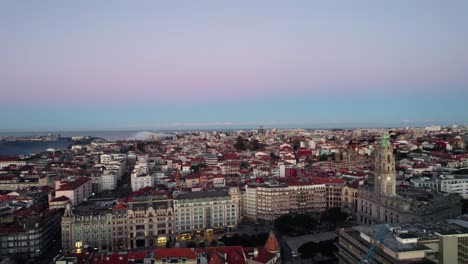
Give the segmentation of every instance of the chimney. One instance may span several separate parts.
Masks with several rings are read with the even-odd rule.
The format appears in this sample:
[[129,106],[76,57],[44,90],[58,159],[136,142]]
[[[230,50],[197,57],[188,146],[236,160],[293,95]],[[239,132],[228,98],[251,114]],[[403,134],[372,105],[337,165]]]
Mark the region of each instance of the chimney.
[[257,248],[254,248],[253,254],[254,258],[257,258],[258,257],[258,253],[259,253]]

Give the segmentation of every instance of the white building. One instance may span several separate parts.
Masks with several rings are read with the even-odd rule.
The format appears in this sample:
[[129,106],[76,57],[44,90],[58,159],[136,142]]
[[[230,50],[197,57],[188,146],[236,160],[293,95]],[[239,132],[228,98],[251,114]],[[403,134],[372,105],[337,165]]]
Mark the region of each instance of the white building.
[[284,178],[286,174],[285,175],[286,167],[284,163],[280,163],[279,166],[279,177]]
[[253,185],[247,185],[245,186],[244,199],[243,198],[244,206],[244,216],[250,219],[257,219],[257,186]]
[[213,186],[216,188],[221,188],[225,187],[226,183],[225,185],[225,177],[222,175],[218,175],[214,177],[213,178]]
[[456,193],[460,194],[464,199],[468,199],[468,175],[447,175],[445,176],[441,176],[435,179],[431,179],[427,177],[423,177],[411,179],[411,184],[415,187],[433,190],[437,192]]
[[175,231],[179,234],[196,232],[197,231],[208,231],[208,229],[223,229],[227,227],[234,227],[237,225],[238,217],[238,205],[235,199],[231,198],[228,192],[224,191],[211,191],[207,192],[193,192],[178,194],[174,199]]
[[112,156],[108,154],[103,154],[101,155],[100,156],[100,163],[106,164],[110,162],[111,160],[112,162]]
[[147,154],[146,156],[138,156],[137,162],[131,175],[131,185],[132,191],[136,191],[142,188],[147,187],[153,187],[154,185],[154,177],[152,177],[149,173],[148,158]]
[[460,194],[463,198],[464,199],[468,199],[468,175],[450,175],[446,176],[440,180],[440,190],[443,192],[452,193],[456,193]]

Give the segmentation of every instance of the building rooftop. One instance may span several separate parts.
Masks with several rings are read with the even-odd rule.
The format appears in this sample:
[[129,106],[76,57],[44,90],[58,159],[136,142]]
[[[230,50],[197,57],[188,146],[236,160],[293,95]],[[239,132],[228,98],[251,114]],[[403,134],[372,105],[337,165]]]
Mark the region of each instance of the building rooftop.
[[178,194],[175,198],[175,200],[179,200],[196,199],[210,198],[221,197],[225,197],[229,196],[228,192],[223,190],[219,190],[221,191],[212,191],[204,192],[200,191],[196,192],[190,192]]
[[[383,243],[384,246],[396,252],[427,250],[429,249],[427,247],[419,243],[413,243],[411,242],[403,243],[401,239],[412,239],[418,241],[431,240],[438,239],[438,236],[442,235],[459,234],[468,234],[468,229],[460,225],[450,223],[450,221],[442,222],[430,222],[409,224],[397,225],[391,225],[390,230]],[[384,227],[380,224],[378,225],[365,226],[363,225],[354,227],[359,233],[375,238],[380,230]]]
[[93,200],[87,201],[74,208],[73,212],[76,214],[81,215],[91,215],[98,214],[101,212],[105,212],[109,211],[114,207],[117,205],[117,201],[112,199],[104,199],[100,200]]

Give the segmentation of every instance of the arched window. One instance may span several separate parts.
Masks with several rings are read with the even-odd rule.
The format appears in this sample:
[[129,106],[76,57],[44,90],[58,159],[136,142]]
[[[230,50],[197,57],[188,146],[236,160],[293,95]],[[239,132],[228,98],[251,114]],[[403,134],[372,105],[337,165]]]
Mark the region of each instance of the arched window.
[[391,161],[390,154],[388,154],[387,157],[387,162],[390,163]]

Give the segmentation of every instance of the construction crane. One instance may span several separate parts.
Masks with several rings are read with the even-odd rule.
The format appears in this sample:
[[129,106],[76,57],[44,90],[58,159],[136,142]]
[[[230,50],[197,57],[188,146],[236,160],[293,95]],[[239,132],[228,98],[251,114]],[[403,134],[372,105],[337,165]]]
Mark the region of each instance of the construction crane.
[[361,261],[360,264],[368,264],[372,263],[372,260],[375,254],[377,249],[376,248],[377,244],[381,245],[390,230],[390,225],[386,224],[381,227],[373,241],[371,239],[371,245],[367,253]]

